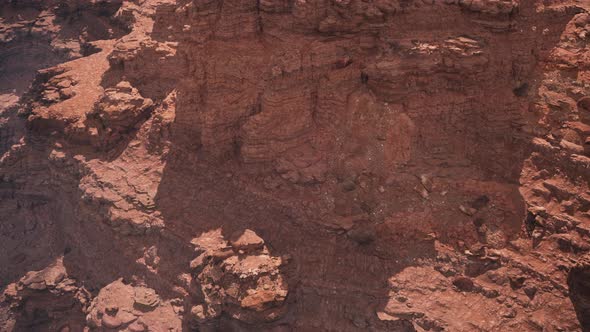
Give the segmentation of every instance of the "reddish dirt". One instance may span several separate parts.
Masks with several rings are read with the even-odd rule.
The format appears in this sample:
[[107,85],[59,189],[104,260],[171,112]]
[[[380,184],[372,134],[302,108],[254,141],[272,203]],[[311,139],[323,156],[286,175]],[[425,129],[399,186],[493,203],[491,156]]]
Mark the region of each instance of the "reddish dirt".
[[94,0],[11,0],[0,3],[0,331],[590,331],[590,2],[581,0]]

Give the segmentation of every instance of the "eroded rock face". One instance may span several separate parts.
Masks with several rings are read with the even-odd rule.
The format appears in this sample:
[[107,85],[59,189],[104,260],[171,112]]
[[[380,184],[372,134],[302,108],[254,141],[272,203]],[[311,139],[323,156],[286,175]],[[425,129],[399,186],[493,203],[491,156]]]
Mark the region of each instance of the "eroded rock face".
[[[531,271],[520,259],[503,250],[476,254],[470,253],[466,262],[464,257],[456,256],[445,248],[440,249],[441,256],[433,267],[425,265],[407,268],[389,280],[390,298],[381,315],[381,319],[391,320],[410,319],[420,328],[437,331],[450,330],[466,331],[470,329],[478,329],[491,331],[506,328],[510,330],[526,329],[531,325],[553,330],[579,330],[577,319],[570,303],[564,303],[562,297],[567,291],[564,286],[551,285],[551,281],[540,271]],[[568,308],[558,317],[547,318],[553,310]],[[481,320],[482,311],[497,318]],[[541,291],[544,287],[555,289],[551,292]]]
[[31,1],[13,0],[0,4],[0,267],[0,330],[103,331],[423,331],[586,331],[588,327],[588,253],[590,249],[590,48],[590,6],[583,1],[565,0],[404,0],[201,0]]
[[199,304],[190,309],[195,321],[199,324],[205,324],[219,317],[224,312],[241,321],[251,323],[277,320],[284,314],[286,309],[284,303],[288,293],[288,287],[285,278],[280,271],[280,267],[285,263],[282,258],[272,256],[264,244],[264,240],[251,230],[247,229],[242,232],[233,233],[229,244],[218,231],[207,232],[191,241],[198,255],[190,264],[203,295],[204,304]]
[[181,318],[178,313],[181,309],[176,301],[163,301],[154,290],[143,286],[135,286],[127,285],[119,279],[101,289],[90,305],[86,319],[88,326],[93,329],[123,331],[181,331]]
[[105,89],[104,94],[98,101],[93,111],[87,115],[88,121],[87,125],[92,136],[97,136],[92,144],[107,149],[127,137],[138,123],[140,121],[147,116],[147,113],[151,111],[153,104],[152,100],[148,98],[143,98],[139,93],[137,89],[132,87],[128,82],[123,81],[118,83],[115,87]]
[[85,325],[82,314],[89,304],[90,294],[73,279],[69,277],[63,263],[63,259],[59,258],[41,271],[30,271],[17,282],[7,285],[2,296],[5,304],[9,305],[12,311],[19,313],[14,322],[6,321],[2,324],[7,329],[11,328],[17,330],[40,329],[62,331],[83,329]]

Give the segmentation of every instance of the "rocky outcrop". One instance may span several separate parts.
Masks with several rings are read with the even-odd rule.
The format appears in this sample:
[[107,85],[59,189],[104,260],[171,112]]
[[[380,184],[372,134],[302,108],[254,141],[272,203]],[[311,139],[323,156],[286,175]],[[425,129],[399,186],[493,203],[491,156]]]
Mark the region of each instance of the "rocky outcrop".
[[54,263],[40,271],[30,271],[17,282],[7,286],[2,296],[14,312],[19,312],[15,322],[4,322],[3,326],[8,329],[11,325],[14,330],[41,329],[63,331],[81,329],[85,326],[82,313],[89,304],[90,294],[73,279],[69,277],[63,263],[63,258],[58,258]]
[[[460,256],[456,256],[445,248],[441,248],[437,262],[432,266],[410,267],[389,280],[390,292],[390,299],[379,318],[389,320],[406,318],[411,320],[417,325],[426,330],[456,330],[465,331],[470,329],[495,330],[505,326],[511,329],[527,329],[533,326],[555,329],[576,330],[575,313],[569,302],[565,312],[560,316],[547,321],[548,312],[559,307],[563,310],[564,306],[560,299],[567,291],[567,285],[561,280],[557,282],[549,276],[553,272],[535,270],[519,257],[507,251],[484,250],[479,252],[468,252],[467,260]],[[494,320],[481,319],[481,312],[488,312],[498,318]],[[460,316],[454,316],[447,312],[451,307],[454,312],[461,309]],[[450,317],[463,317],[456,320]]]
[[154,290],[143,286],[133,286],[125,284],[121,280],[117,280],[101,289],[97,296],[90,304],[86,318],[87,323],[90,328],[101,330],[130,331],[149,331],[154,330],[181,331],[181,319],[178,314],[183,310],[176,300],[163,301]]
[[104,95],[99,99],[92,112],[87,115],[87,125],[92,136],[97,137],[93,143],[95,145],[107,149],[131,134],[131,130],[143,119],[147,117],[153,106],[152,100],[148,98],[144,98],[139,94],[138,90],[134,88],[127,82],[120,82],[115,87],[105,89]]
[[229,244],[218,231],[205,233],[191,241],[199,255],[189,264],[195,275],[195,282],[199,284],[203,295],[203,304],[197,304],[190,309],[192,317],[197,325],[210,324],[212,320],[218,319],[223,312],[240,321],[251,323],[277,320],[285,313],[286,309],[284,303],[288,293],[287,283],[279,269],[284,263],[283,258],[271,256],[263,240],[253,231],[248,229],[232,235]]

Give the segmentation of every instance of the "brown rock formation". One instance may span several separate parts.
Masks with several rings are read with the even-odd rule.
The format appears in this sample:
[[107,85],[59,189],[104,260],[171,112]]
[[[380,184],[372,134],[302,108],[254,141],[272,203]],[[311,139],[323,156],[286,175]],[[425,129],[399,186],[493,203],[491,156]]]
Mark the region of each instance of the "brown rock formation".
[[246,230],[241,234],[235,234],[230,247],[224,239],[220,230],[205,233],[194,239],[192,243],[200,254],[189,264],[196,277],[195,281],[203,294],[203,304],[199,304],[191,309],[196,323],[200,325],[209,323],[217,318],[224,312],[229,314],[232,318],[249,323],[272,321],[283,315],[286,308],[282,305],[288,293],[286,282],[278,268],[283,264],[282,258],[270,256],[269,250],[264,245],[264,241],[251,230]]
[[9,0],[0,4],[0,311],[1,331],[590,331],[589,253],[590,247],[590,2],[578,0],[58,0],[37,1]]

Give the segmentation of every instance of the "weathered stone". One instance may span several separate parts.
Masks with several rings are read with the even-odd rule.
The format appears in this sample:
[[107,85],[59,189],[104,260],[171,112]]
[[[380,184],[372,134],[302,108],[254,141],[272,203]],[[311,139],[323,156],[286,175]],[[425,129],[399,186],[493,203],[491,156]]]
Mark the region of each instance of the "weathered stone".
[[261,238],[254,232],[248,229],[236,232],[230,238],[230,242],[233,247],[237,250],[251,251],[252,250],[261,249],[264,245],[264,240]]

